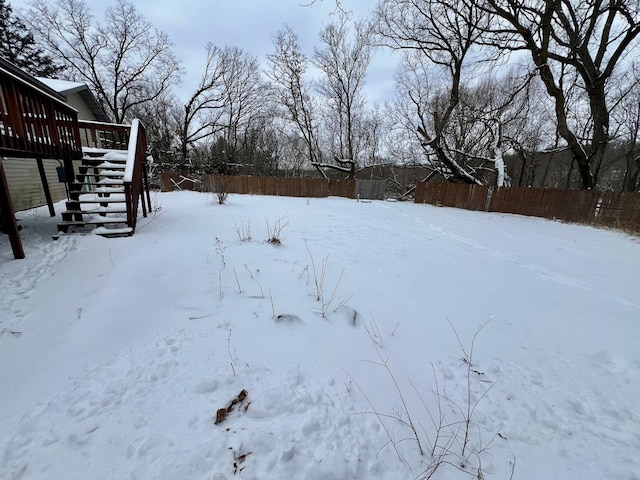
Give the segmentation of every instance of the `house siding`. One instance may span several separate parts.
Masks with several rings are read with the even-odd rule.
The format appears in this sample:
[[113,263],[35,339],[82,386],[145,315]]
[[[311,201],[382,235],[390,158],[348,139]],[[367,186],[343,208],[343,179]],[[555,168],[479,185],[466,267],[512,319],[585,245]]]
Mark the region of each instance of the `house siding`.
[[78,112],[78,119],[93,121],[95,121],[96,117],[86,104],[78,93],[72,93],[67,96],[67,103],[74,107]]
[[[46,200],[43,187],[38,169],[37,163],[35,159],[16,158],[5,158],[3,162],[14,211],[19,211],[46,205]],[[44,159],[43,164],[52,198],[54,203],[67,198],[65,187],[64,183],[59,182],[56,169],[60,165],[57,160],[49,159]]]

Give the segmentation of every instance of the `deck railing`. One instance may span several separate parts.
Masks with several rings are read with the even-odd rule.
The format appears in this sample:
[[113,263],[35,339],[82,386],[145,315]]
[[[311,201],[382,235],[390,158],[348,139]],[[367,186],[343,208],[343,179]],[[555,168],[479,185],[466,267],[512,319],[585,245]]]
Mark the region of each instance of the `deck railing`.
[[107,149],[126,150],[128,149],[130,134],[130,127],[125,125],[106,123],[91,121],[79,120],[78,123],[82,146],[101,149]]
[[35,84],[28,82],[10,69],[0,68],[0,152],[6,156],[68,159],[81,158],[82,153],[77,120],[77,112],[62,100]]

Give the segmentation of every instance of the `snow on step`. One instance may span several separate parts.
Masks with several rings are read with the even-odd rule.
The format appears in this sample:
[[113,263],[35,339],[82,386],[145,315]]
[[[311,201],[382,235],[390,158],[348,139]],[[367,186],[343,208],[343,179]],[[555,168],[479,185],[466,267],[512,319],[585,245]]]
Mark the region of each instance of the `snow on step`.
[[[124,172],[122,171],[105,170],[107,169],[103,170],[99,170],[99,174],[104,176],[115,177],[124,177]],[[90,175],[92,174],[88,174],[86,175]]]
[[105,203],[120,202],[127,202],[124,193],[119,189],[118,192],[114,193],[107,197],[100,196],[94,193],[89,193],[83,194],[79,196],[79,201],[82,201],[84,203],[93,202],[97,204]]
[[102,159],[106,161],[112,160],[121,162],[127,160],[128,154],[127,150],[115,150],[92,148],[88,147],[84,147],[83,150],[86,160],[91,160]]
[[109,178],[105,178],[98,181],[97,184],[110,185],[118,184],[122,184],[122,180],[115,179]]
[[[92,191],[99,193],[122,193],[123,191],[123,187],[98,187],[100,188],[96,188]],[[107,200],[102,200],[105,201]]]
[[[96,214],[119,213],[126,213],[126,208],[121,206],[109,206],[105,207],[98,204],[94,204],[98,206],[95,206],[80,210],[68,210],[63,213],[82,214]],[[92,205],[90,204],[83,204],[86,205]]]
[[123,165],[120,163],[115,163],[107,161],[106,161],[96,166],[99,168],[106,168],[104,169],[113,168],[119,168],[119,169],[123,168]]
[[130,235],[134,230],[130,227],[117,228],[97,227],[91,232],[97,235],[110,236]]

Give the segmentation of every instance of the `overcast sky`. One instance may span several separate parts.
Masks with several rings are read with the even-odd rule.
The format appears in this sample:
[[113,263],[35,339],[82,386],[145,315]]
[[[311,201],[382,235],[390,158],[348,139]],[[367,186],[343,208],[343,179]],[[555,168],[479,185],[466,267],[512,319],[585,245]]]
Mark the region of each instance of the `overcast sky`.
[[[308,56],[312,56],[314,47],[319,47],[318,34],[322,26],[332,21],[331,13],[335,8],[335,0],[318,0],[312,6],[303,6],[303,0],[134,0],[135,8],[157,28],[166,32],[175,44],[175,53],[182,61],[186,71],[181,89],[183,98],[197,84],[204,67],[206,45],[210,42],[219,47],[237,46],[253,53],[265,64],[266,55],[273,51],[272,36],[286,24],[290,25],[298,36],[303,49]],[[388,54],[377,53],[367,75],[367,94],[371,100],[382,100],[390,97],[393,87],[393,78],[394,63]],[[376,4],[376,0],[341,0],[345,10],[350,11],[352,20],[365,17]],[[102,18],[106,7],[115,4],[115,0],[85,0],[96,19]],[[23,14],[28,0],[9,0],[17,15]]]

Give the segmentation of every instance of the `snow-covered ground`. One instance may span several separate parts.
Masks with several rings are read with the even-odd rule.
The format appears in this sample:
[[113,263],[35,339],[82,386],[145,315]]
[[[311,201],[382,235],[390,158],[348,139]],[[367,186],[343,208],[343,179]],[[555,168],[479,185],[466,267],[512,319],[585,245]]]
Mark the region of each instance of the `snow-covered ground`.
[[[189,192],[156,194],[157,212],[140,221],[136,234],[127,238],[69,235],[52,242],[56,220],[40,209],[19,214],[27,259],[13,261],[7,237],[0,245],[0,479],[410,479],[427,477],[440,462],[433,479],[488,478],[640,479],[640,241],[621,233],[536,219],[400,203],[233,195],[226,205],[213,204],[213,196]],[[266,241],[278,225],[282,227],[279,245]]]

